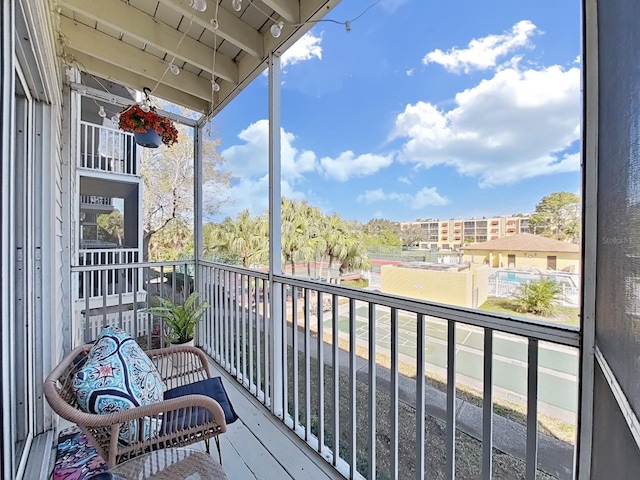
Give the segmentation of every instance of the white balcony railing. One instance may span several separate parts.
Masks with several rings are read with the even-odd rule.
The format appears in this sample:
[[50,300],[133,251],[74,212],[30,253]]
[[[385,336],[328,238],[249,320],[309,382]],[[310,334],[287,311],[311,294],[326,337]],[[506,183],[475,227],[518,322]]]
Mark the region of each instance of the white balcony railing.
[[[577,329],[424,302],[329,284],[200,261],[196,271],[193,262],[172,263],[73,267],[73,275],[102,276],[113,270],[143,280],[132,288],[133,300],[126,304],[118,286],[119,305],[106,307],[108,293],[103,292],[103,307],[91,309],[87,300],[76,320],[77,342],[94,339],[102,325],[117,324],[135,334],[142,344],[152,348],[162,342],[162,325],[142,311],[156,294],[180,300],[195,288],[210,305],[200,326],[198,344],[271,412],[346,478],[454,478],[457,467],[474,468],[466,477],[535,478],[541,471],[560,479],[572,479],[575,435],[561,440],[552,436],[555,430],[575,429],[579,390],[578,375],[579,333]],[[521,469],[503,471],[507,456]],[[143,301],[136,292],[145,292]]]
[[113,206],[113,201],[111,197],[107,197],[91,195],[80,195],[80,203],[82,206],[89,205],[109,206]]
[[[268,274],[201,262],[198,271],[199,288],[211,306],[199,340],[205,350],[288,426],[347,478],[454,478],[461,435],[476,435],[477,477],[491,478],[496,448],[522,460],[522,471],[507,474],[533,479],[542,470],[557,478],[573,478],[574,441],[560,441],[541,432],[541,425],[553,416],[570,429],[575,428],[578,392],[578,330],[412,300],[277,275],[270,287]],[[429,427],[432,417],[445,426],[446,433],[440,441],[441,453],[434,452]],[[494,400],[523,413],[520,423],[508,420],[494,413]],[[478,392],[479,403],[472,407],[458,398],[460,390]],[[442,389],[429,387],[440,376]]]
[[162,339],[162,324],[149,316],[144,311],[155,296],[161,296],[178,301],[184,297],[185,292],[193,290],[194,284],[189,272],[193,272],[192,262],[141,263],[125,263],[120,264],[102,265],[89,265],[72,267],[72,303],[74,310],[74,346],[95,340],[101,329],[109,325],[115,325],[131,333],[141,342],[147,342],[149,347],[153,346],[158,347]]
[[80,168],[135,176],[139,175],[139,169],[134,138],[132,134],[118,129],[80,121],[80,134],[78,138],[79,164]]

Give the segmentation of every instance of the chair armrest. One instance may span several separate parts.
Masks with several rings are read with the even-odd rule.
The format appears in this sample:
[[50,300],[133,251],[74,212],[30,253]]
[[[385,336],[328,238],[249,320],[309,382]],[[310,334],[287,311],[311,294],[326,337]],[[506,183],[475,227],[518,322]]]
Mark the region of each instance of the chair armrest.
[[148,417],[157,417],[162,414],[164,417],[168,413],[184,410],[199,408],[203,409],[212,414],[214,420],[221,428],[220,433],[224,433],[227,429],[224,412],[221,406],[216,400],[204,395],[192,394],[147,405],[124,410],[105,415],[98,415],[102,417],[106,416],[110,417],[110,424],[123,423]]

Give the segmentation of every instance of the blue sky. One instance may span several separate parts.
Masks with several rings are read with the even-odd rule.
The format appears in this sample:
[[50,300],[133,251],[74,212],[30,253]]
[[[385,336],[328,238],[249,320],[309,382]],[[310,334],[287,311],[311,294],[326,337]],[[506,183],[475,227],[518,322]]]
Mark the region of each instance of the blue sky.
[[[333,22],[320,22],[282,57],[282,195],[305,200],[328,213],[336,212],[347,219],[365,222],[374,217],[406,222],[420,218],[478,217],[531,212],[542,197],[556,191],[580,192],[580,6],[578,0],[382,0],[351,24],[351,32]],[[211,122],[222,141],[221,151],[232,174],[231,203],[224,206],[221,218],[247,208],[254,214],[262,213],[268,206],[267,153],[267,76],[260,76]],[[374,2],[343,0],[326,18],[342,21],[353,19]]]

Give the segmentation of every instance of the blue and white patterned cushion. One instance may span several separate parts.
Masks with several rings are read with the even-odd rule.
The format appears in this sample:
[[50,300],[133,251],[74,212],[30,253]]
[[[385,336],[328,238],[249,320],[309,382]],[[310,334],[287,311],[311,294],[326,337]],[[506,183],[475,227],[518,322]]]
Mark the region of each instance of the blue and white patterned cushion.
[[[162,401],[166,387],[159,373],[147,355],[128,333],[116,327],[107,327],[101,332],[89,353],[85,365],[74,376],[73,386],[79,405],[84,411],[97,414],[106,414]],[[138,432],[138,423],[133,421],[121,427],[119,439],[127,443],[140,437],[147,439],[156,435],[161,427],[155,419],[145,419],[143,431]]]

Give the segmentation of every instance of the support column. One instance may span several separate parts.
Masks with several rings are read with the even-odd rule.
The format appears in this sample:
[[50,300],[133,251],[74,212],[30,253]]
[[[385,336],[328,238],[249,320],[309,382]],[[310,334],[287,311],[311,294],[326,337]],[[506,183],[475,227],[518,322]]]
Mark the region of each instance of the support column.
[[269,57],[269,280],[270,302],[269,336],[270,356],[270,370],[269,374],[271,382],[266,384],[270,386],[271,410],[275,416],[283,416],[282,396],[283,390],[283,331],[286,325],[282,305],[282,284],[274,284],[274,274],[282,275],[281,250],[281,164],[280,125],[281,85],[280,57],[272,53]]
[[203,204],[202,197],[203,191],[202,182],[202,176],[203,136],[204,132],[202,124],[194,126],[194,220],[194,252],[195,272],[194,274],[195,290],[199,292],[201,285],[198,272],[199,262],[203,254]]

